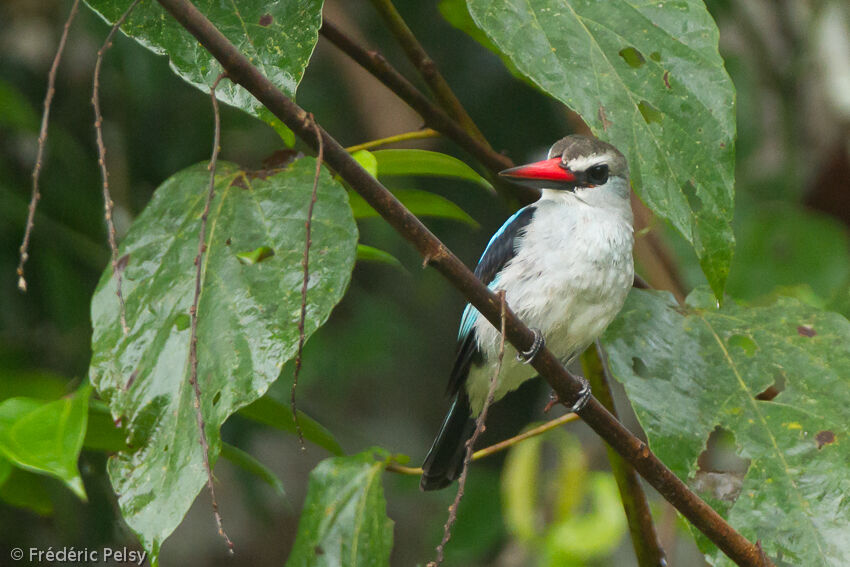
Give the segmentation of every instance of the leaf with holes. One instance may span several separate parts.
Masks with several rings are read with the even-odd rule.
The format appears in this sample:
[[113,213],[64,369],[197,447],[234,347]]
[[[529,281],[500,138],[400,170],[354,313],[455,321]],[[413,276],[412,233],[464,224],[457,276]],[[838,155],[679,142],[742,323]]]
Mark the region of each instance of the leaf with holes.
[[580,114],[597,136],[614,144],[628,156],[634,187],[652,210],[670,221],[693,245],[705,273],[717,297],[722,297],[734,246],[731,224],[733,205],[735,119],[735,91],[718,52],[718,29],[701,0],[684,0],[635,3],[625,0],[598,2],[571,0],[467,0],[474,21],[509,59],[538,86]]
[[323,461],[311,472],[309,486],[294,545],[286,565],[290,567],[311,566],[335,566],[382,567],[388,565],[392,545],[393,523],[386,515],[386,503],[381,482],[388,456],[385,452],[375,449],[352,456],[331,458]]
[[[129,335],[123,335],[111,269],[105,271],[92,302],[93,352],[89,377],[114,414],[127,428],[129,450],[110,459],[109,472],[125,520],[153,555],[181,520],[206,480],[189,376],[189,310],[193,300],[197,246],[209,175],[205,164],[199,164],[174,175],[157,190],[148,206],[132,225],[120,248]],[[220,450],[219,427],[234,412],[261,397],[297,349],[300,311],[305,223],[316,166],[314,158],[304,158],[267,177],[247,174],[228,162],[220,164],[208,223],[198,318],[198,379],[203,396],[202,409],[213,464]],[[322,169],[313,219],[306,331],[308,337],[323,324],[347,288],[355,258],[357,231],[344,189]],[[265,247],[273,252],[254,262],[240,261],[240,255]]]
[[[850,322],[837,314],[821,311],[785,297],[766,307],[745,307],[729,303],[720,310],[706,289],[694,291],[681,308],[668,293],[633,291],[618,319],[607,329],[604,340],[613,373],[624,385],[653,450],[678,476],[698,489],[722,478],[713,470],[697,470],[697,458],[705,448],[709,434],[718,427],[734,435],[740,457],[749,460],[749,467],[739,486],[726,482],[733,490],[700,492],[748,539],[761,541],[768,555],[794,565],[839,567],[850,557],[850,539],[843,537],[850,522],[850,450],[847,408],[850,404]],[[714,549],[715,565],[732,565]]]
[[[240,0],[240,2],[194,2],[195,6],[268,78],[289,97],[293,97],[317,42],[321,18],[322,0]],[[121,30],[155,53],[167,55],[175,72],[188,82],[207,92],[222,70],[217,61],[154,0],[138,4]],[[228,81],[222,81],[215,92],[218,99],[260,118],[274,127],[290,147],[294,141],[291,132],[243,88]],[[115,22],[128,7],[130,0],[87,0],[88,4],[108,22]]]

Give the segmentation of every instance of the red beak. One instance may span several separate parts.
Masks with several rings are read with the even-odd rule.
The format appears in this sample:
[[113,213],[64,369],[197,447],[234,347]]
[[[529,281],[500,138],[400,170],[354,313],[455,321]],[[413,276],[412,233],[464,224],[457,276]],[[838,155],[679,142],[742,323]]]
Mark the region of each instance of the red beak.
[[560,157],[556,157],[504,170],[499,175],[506,177],[520,184],[536,188],[572,189],[576,180],[575,175],[563,165]]

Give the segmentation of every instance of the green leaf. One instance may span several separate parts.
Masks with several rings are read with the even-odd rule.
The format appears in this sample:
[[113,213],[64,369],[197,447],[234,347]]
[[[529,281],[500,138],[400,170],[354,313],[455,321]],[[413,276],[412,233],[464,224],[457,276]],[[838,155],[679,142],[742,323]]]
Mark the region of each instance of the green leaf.
[[674,225],[692,244],[716,296],[722,297],[735,243],[731,227],[733,204],[735,116],[735,92],[717,50],[718,29],[701,0],[685,0],[637,3],[622,0],[595,2],[570,0],[467,0],[474,22],[522,72],[544,90],[580,114],[596,135],[618,146],[629,159],[633,185],[647,205]]
[[[668,293],[633,291],[618,319],[609,327],[604,339],[613,373],[624,385],[653,450],[681,479],[694,483],[698,458],[710,434],[718,426],[734,435],[740,456],[750,461],[739,495],[704,493],[735,528],[752,541],[760,540],[769,556],[782,557],[787,564],[814,566],[841,565],[850,554],[850,539],[835,536],[850,526],[850,480],[847,408],[850,403],[850,322],[837,314],[819,311],[790,298],[780,298],[770,306],[749,308],[730,303],[719,310],[707,290],[697,290],[688,299],[688,305],[680,308]],[[716,565],[731,565],[716,552]],[[769,387],[780,391],[772,398]]]
[[[458,206],[444,197],[429,192],[412,189],[401,189],[392,191],[394,195],[413,214],[419,216],[443,218],[459,221],[478,229],[479,224],[469,215]],[[349,195],[351,207],[355,218],[359,219],[379,217],[379,214],[361,197],[352,191]]]
[[[149,552],[156,557],[161,543],[181,521],[206,479],[195,414],[193,390],[189,383],[189,329],[183,324],[193,300],[200,219],[208,191],[207,164],[199,164],[174,175],[161,186],[122,242],[123,286],[129,334],[122,333],[114,279],[107,267],[92,300],[93,348],[90,378],[116,419],[123,421],[132,453],[122,452],[110,459],[108,470],[124,517]],[[315,172],[315,159],[306,157],[264,179],[241,171],[234,164],[220,163],[208,222],[198,315],[198,376],[211,460],[214,464],[220,448],[219,427],[232,413],[261,397],[297,349],[303,270],[304,228]],[[354,262],[357,232],[344,189],[322,170],[313,217],[308,304],[305,333],[308,338],[324,322],[347,288]],[[249,266],[239,262],[238,253],[263,246],[274,249],[274,256]]]
[[[200,2],[195,5],[258,69],[289,97],[293,97],[316,44],[321,23],[322,0],[243,0],[239,2]],[[122,28],[124,32],[155,53],[168,55],[172,67],[177,74],[206,93],[222,71],[217,61],[156,2],[146,1],[137,6]],[[230,81],[223,80],[215,91],[218,99],[260,118],[274,127],[286,142],[290,137],[278,120],[245,90]],[[87,0],[88,4],[111,24],[126,10],[128,2],[121,0]]]
[[49,475],[61,480],[82,500],[87,499],[77,466],[77,462],[86,431],[88,398],[91,392],[91,386],[83,386],[73,396],[51,402],[25,397],[10,398],[0,403],[0,452],[14,465],[31,471]]
[[391,254],[383,250],[367,245],[358,244],[357,249],[357,261],[362,261],[382,263],[390,265],[400,269],[406,272],[406,270],[399,260]]
[[[267,396],[265,396],[238,411],[239,415],[262,424],[295,434],[296,430],[290,407]],[[319,423],[298,409],[298,417],[304,439],[310,441],[336,455],[343,455],[344,452],[332,433]]]
[[378,163],[374,153],[367,150],[359,150],[351,154],[351,157],[357,161],[362,167],[374,177],[377,177],[378,173]]
[[265,482],[274,489],[277,494],[281,496],[285,495],[283,483],[277,475],[257,459],[248,453],[234,446],[227,443],[222,443],[221,448],[221,456],[246,471],[256,476]]
[[308,490],[293,549],[287,563],[287,567],[312,566],[334,566],[381,567],[389,565],[389,558],[392,547],[393,523],[386,515],[386,505],[381,480],[388,455],[381,454],[382,460],[375,460],[375,449],[352,456],[331,458],[323,461],[311,472]]
[[449,155],[437,152],[415,149],[388,149],[371,152],[377,163],[377,173],[378,177],[385,176],[414,175],[447,177],[470,181],[493,191],[491,184],[465,163]]
[[99,451],[103,451],[115,453],[130,450],[126,442],[126,432],[118,426],[112,417],[107,406],[102,402],[92,400],[89,407],[88,424],[83,444],[85,449]]

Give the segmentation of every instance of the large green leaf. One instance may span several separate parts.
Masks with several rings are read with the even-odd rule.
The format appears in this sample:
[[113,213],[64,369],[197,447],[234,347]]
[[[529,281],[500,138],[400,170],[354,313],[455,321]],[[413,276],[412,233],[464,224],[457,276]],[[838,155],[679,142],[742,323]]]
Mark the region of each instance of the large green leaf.
[[618,146],[629,158],[632,182],[644,201],[658,214],[668,219],[693,245],[714,292],[721,298],[732,255],[734,240],[730,224],[732,218],[735,121],[735,92],[717,50],[718,29],[701,0],[663,0],[652,2],[576,0],[467,0],[472,17],[504,54],[538,86],[580,114],[596,135]]
[[389,558],[392,547],[393,522],[386,516],[386,505],[381,480],[387,459],[376,460],[374,451],[367,451],[354,456],[333,458],[323,461],[311,472],[308,490],[293,549],[286,565],[290,567],[308,566],[313,567],[325,566],[380,567],[389,565]]
[[77,466],[77,462],[86,432],[89,399],[91,387],[86,385],[70,396],[59,400],[46,402],[40,399],[19,397],[7,399],[0,404],[0,453],[14,465],[32,471],[50,475],[61,480],[82,499],[87,498]]
[[[704,449],[710,433],[718,426],[734,435],[741,456],[750,462],[739,494],[706,494],[731,523],[752,541],[760,540],[767,553],[795,566],[843,566],[850,555],[850,538],[846,537],[850,519],[850,451],[847,409],[850,404],[850,322],[837,314],[819,311],[790,298],[781,298],[770,306],[751,308],[730,304],[719,310],[707,290],[699,290],[690,295],[687,306],[679,306],[668,293],[633,291],[621,314],[606,332],[605,341],[614,375],[622,381],[655,453],[681,478],[697,486],[697,458]],[[716,565],[732,564],[718,555]]]
[[[206,479],[196,423],[193,390],[189,383],[189,311],[193,298],[200,217],[206,200],[208,177],[206,163],[183,170],[165,182],[132,226],[120,248],[129,335],[122,334],[114,279],[107,268],[92,301],[93,339],[91,379],[117,419],[121,419],[128,432],[128,444],[135,452],[121,452],[110,460],[109,471],[124,518],[152,554],[180,522]],[[220,163],[208,223],[198,318],[198,380],[203,393],[202,410],[213,463],[220,448],[219,426],[235,411],[261,397],[297,348],[303,269],[304,227],[315,171],[315,159],[306,157],[265,179],[244,173],[232,164]],[[322,170],[313,218],[306,332],[308,337],[325,321],[346,290],[354,263],[357,232],[344,189]],[[265,246],[273,250],[260,261],[244,263],[239,254]]]
[[[322,0],[242,0],[235,2],[204,0],[194,2],[195,6],[267,77],[289,97],[293,97],[318,39],[318,30],[321,25]],[[136,7],[121,30],[155,53],[168,55],[175,72],[190,83],[207,92],[222,70],[217,61],[154,0],[146,0]],[[281,132],[285,140],[290,140],[290,135],[279,121],[245,90],[229,81],[222,81],[215,93],[219,99],[263,119]],[[129,4],[129,0],[87,0],[88,4],[110,22],[117,20]]]

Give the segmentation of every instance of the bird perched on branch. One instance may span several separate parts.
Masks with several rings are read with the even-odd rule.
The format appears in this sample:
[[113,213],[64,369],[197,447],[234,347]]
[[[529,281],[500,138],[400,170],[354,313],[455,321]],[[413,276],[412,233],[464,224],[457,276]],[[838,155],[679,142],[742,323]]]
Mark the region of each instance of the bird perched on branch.
[[[626,159],[614,146],[594,138],[575,135],[558,140],[550,149],[548,159],[502,171],[501,175],[519,184],[542,189],[541,199],[515,213],[491,238],[475,270],[475,275],[494,291],[504,290],[507,302],[519,318],[534,330],[536,339],[531,351],[518,353],[507,344],[495,392],[497,400],[537,373],[529,364],[544,343],[565,364],[592,344],[619,312],[633,283],[633,216],[631,208],[629,174]],[[425,460],[420,485],[422,491],[446,487],[461,474],[467,441],[475,429],[474,418],[481,412],[498,362],[499,332],[469,304],[461,318],[456,359],[447,388],[454,401]]]

